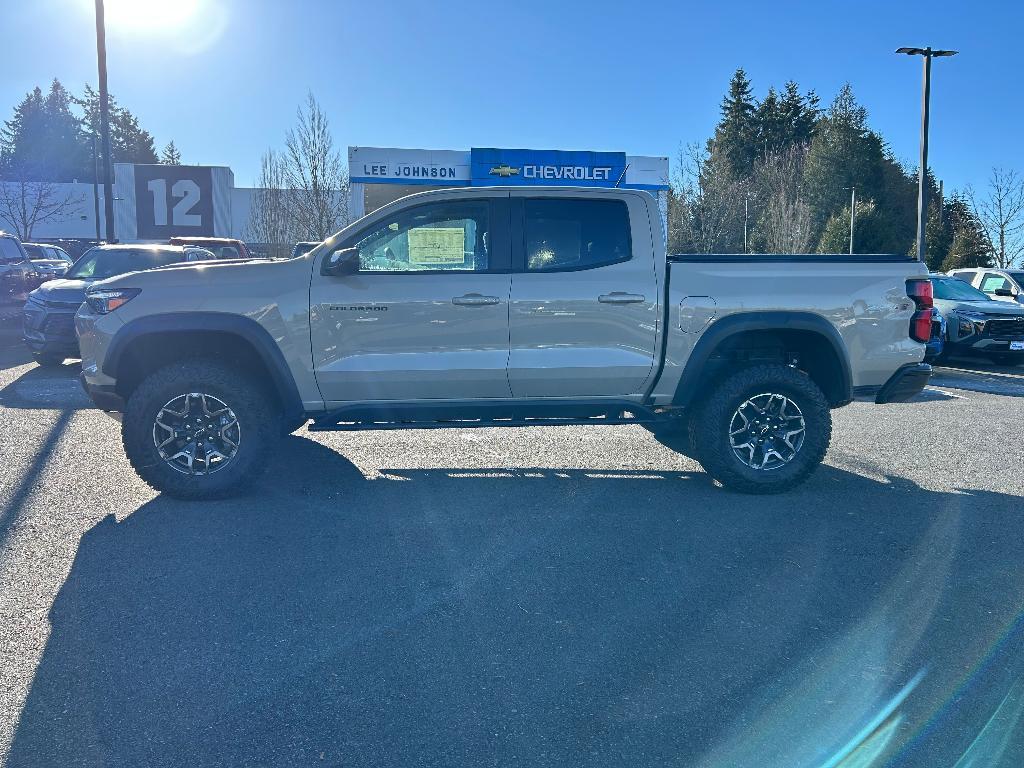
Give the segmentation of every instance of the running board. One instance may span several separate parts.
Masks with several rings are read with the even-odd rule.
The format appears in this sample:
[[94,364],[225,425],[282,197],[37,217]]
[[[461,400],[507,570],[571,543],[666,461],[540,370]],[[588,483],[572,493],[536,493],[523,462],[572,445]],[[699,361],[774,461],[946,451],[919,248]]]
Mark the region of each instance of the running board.
[[539,426],[612,425],[653,423],[665,418],[648,407],[626,401],[572,401],[560,402],[545,401],[473,401],[469,402],[356,404],[332,411],[317,418],[308,427],[309,431],[347,431],[401,429],[476,428]]

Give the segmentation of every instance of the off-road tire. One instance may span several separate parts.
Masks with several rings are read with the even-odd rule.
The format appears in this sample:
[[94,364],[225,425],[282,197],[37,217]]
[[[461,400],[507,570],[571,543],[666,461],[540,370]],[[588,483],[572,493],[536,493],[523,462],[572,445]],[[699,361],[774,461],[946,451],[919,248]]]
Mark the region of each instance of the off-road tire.
[[[824,459],[831,437],[831,414],[828,402],[819,387],[804,373],[794,368],[778,364],[763,364],[740,370],[722,381],[696,411],[693,423],[693,439],[696,449],[696,458],[710,476],[731,490],[754,494],[770,494],[784,492],[804,482]],[[802,445],[788,463],[775,469],[755,469],[739,460],[730,443],[730,425],[737,410],[746,400],[762,393],[775,393],[790,399],[802,412],[806,429]]]
[[33,357],[35,361],[40,367],[47,368],[55,368],[61,366],[65,360],[65,356],[58,356],[56,353],[33,353]]
[[[176,498],[196,500],[222,498],[236,494],[263,470],[273,446],[280,438],[282,420],[272,400],[264,390],[249,377],[212,360],[195,359],[169,364],[146,377],[129,397],[122,419],[122,441],[130,463],[141,478],[154,489]],[[237,417],[240,430],[237,452],[221,469],[206,475],[187,474],[172,467],[160,457],[153,435],[155,419],[165,404],[184,393],[203,393],[217,398],[229,407]]]

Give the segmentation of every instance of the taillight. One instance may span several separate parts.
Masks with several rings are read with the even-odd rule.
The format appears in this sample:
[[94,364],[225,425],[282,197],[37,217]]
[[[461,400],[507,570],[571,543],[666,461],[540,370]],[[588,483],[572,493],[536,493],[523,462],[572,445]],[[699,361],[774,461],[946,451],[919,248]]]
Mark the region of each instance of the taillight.
[[921,343],[926,343],[930,340],[933,315],[933,286],[929,279],[913,279],[906,282],[906,294],[914,301],[916,309],[910,321],[910,338]]
[[926,343],[930,340],[932,321],[932,309],[916,311],[912,317],[910,325],[910,337],[917,342]]
[[913,299],[918,310],[933,308],[933,286],[929,279],[914,279],[906,281],[906,288],[907,296]]

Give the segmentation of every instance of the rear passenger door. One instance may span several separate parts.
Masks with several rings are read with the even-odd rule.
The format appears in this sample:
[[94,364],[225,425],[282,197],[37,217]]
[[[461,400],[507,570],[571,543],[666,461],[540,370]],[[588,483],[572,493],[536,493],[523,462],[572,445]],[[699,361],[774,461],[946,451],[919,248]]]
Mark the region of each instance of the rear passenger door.
[[597,192],[584,196],[569,196],[526,190],[512,193],[513,264],[509,317],[510,330],[509,383],[514,397],[617,397],[642,392],[654,368],[659,302],[658,281],[653,260],[653,238],[646,205],[638,196],[615,197]]
[[[980,285],[980,289],[991,299],[1005,301],[1014,302],[1015,298],[1012,293],[1013,287],[1009,279],[1002,275],[995,273],[984,273]],[[1003,291],[1003,294],[997,294],[996,291]]]

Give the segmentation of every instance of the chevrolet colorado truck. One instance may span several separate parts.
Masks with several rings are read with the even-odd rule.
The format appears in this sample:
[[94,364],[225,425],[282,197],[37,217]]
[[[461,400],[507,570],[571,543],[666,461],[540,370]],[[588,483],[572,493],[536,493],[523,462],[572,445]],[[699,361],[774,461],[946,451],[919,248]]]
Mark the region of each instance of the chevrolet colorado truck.
[[924,266],[903,256],[667,255],[658,204],[650,194],[632,189],[498,188],[429,191],[403,198],[362,218],[305,254],[282,261],[222,261],[166,267],[119,276],[92,285],[76,317],[86,390],[101,409],[121,412],[123,447],[138,474],[156,489],[185,499],[223,496],[242,488],[265,463],[277,438],[311,421],[310,430],[641,424],[695,459],[721,484],[744,492],[781,492],[803,481],[824,458],[831,435],[831,410],[859,398],[881,403],[909,400],[924,387],[932,369],[922,362],[932,326],[931,289]]

